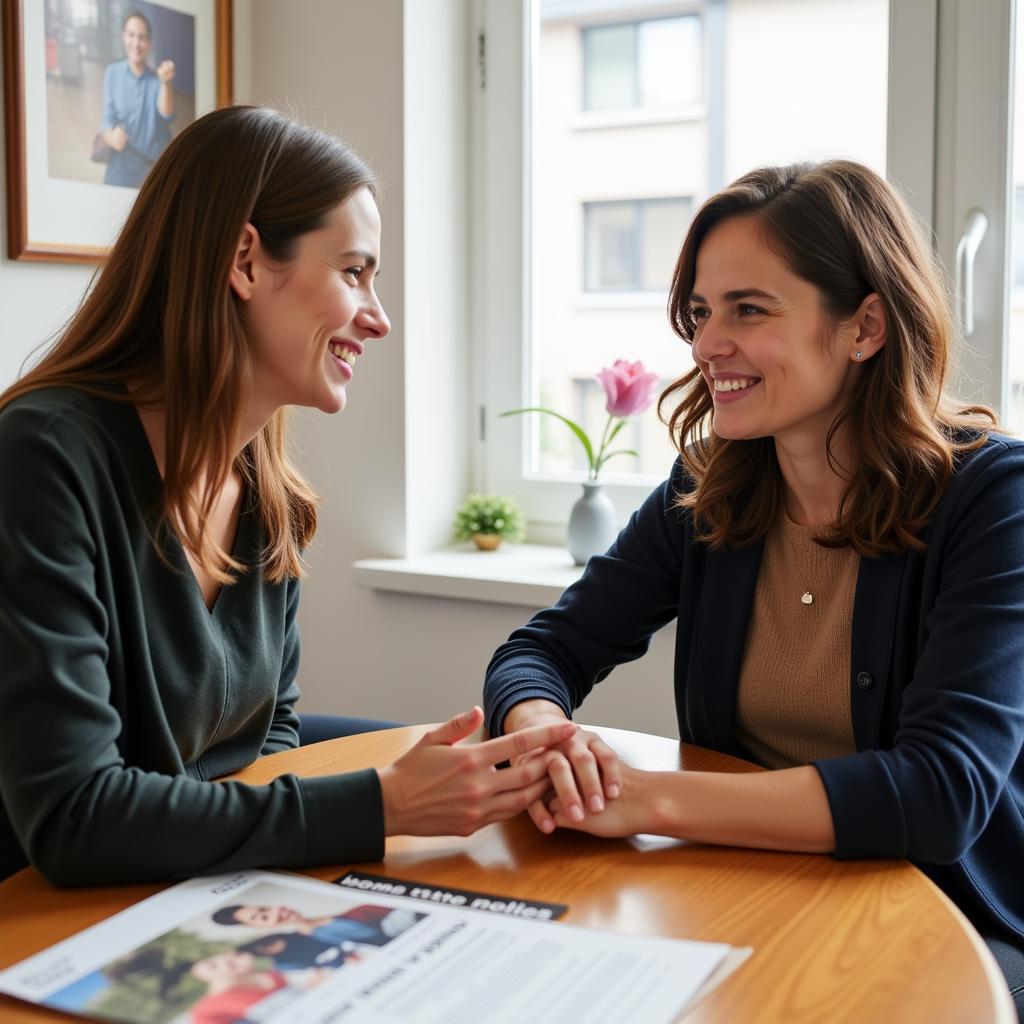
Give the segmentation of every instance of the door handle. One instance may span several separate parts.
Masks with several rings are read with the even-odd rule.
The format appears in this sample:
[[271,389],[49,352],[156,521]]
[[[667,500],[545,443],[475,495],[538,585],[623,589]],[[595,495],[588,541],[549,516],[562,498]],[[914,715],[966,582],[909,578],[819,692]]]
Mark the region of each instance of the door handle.
[[957,244],[955,258],[955,284],[962,335],[965,339],[974,333],[974,266],[977,253],[988,227],[988,217],[982,210],[975,208],[968,212],[964,230]]

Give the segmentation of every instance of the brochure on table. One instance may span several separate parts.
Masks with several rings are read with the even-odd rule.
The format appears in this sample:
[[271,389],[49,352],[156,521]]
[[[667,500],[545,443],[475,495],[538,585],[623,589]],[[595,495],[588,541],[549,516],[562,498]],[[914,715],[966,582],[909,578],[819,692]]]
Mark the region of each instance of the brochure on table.
[[283,874],[248,872],[189,881],[166,890],[0,973],[0,992],[80,1016],[136,1024],[206,1024],[236,1019],[257,1024],[333,1024],[352,1021],[361,1024],[457,1024],[461,1022],[565,1022],[640,1020],[652,1024],[674,1021],[710,979],[718,980],[743,957],[727,945],[612,934],[568,925],[426,903]]

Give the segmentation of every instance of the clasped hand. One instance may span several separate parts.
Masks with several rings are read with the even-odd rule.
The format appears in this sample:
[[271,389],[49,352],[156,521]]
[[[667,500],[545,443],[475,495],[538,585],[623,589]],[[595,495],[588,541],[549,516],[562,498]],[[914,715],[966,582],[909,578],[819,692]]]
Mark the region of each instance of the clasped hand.
[[[514,759],[513,764],[519,768],[540,763],[546,767],[547,786],[542,794],[527,806],[532,821],[542,832],[551,833],[557,825],[589,829],[588,824],[592,815],[602,815],[609,802],[617,800],[621,793],[623,781],[623,766],[616,753],[595,733],[579,729],[552,748],[525,752]],[[516,730],[527,732],[544,724],[566,723],[562,710],[546,701],[524,702],[512,709],[505,721],[506,739],[520,734]]]
[[[547,752],[571,739],[579,729],[565,719],[541,724],[484,742],[461,745],[482,723],[483,711],[477,706],[427,733],[410,751],[378,773],[382,791],[386,835],[469,835],[485,825],[512,817],[535,804],[550,787]],[[513,766],[500,771],[496,766],[506,761],[513,761]]]

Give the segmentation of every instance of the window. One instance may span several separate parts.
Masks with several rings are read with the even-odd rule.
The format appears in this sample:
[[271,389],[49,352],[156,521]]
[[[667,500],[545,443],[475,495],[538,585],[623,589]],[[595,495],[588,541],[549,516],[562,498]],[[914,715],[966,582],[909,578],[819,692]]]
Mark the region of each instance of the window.
[[[641,360],[665,382],[677,379],[693,367],[688,346],[672,332],[666,313],[669,284],[686,227],[704,197],[760,163],[847,156],[893,175],[927,219],[932,215],[935,97],[922,83],[935,81],[936,0],[844,0],[838,3],[780,0],[480,0],[486,43],[486,85],[477,96],[474,136],[479,203],[474,249],[474,329],[481,339],[480,400],[481,441],[476,453],[477,486],[518,497],[540,538],[565,522],[583,474],[570,431],[549,416],[497,417],[502,410],[540,404],[569,417],[582,416],[599,435],[603,405],[594,374],[617,359]],[[614,459],[601,474],[623,520],[656,481],[665,476],[675,452],[653,408],[630,426],[640,458]],[[647,116],[647,108],[669,110],[688,103],[687,117]]]
[[626,201],[584,202],[584,287],[587,292],[619,291],[667,292],[670,274],[691,215],[692,203],[688,198],[672,198]]
[[702,71],[700,19],[697,15],[582,28],[584,84],[583,108],[587,110],[681,107],[700,100]]

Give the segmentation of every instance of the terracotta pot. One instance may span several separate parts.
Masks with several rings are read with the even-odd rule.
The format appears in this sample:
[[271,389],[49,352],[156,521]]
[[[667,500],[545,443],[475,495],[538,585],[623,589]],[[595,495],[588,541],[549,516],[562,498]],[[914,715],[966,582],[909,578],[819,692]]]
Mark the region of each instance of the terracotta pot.
[[491,551],[495,550],[500,546],[502,539],[499,535],[493,534],[476,533],[473,537],[474,542],[477,548],[482,551]]

